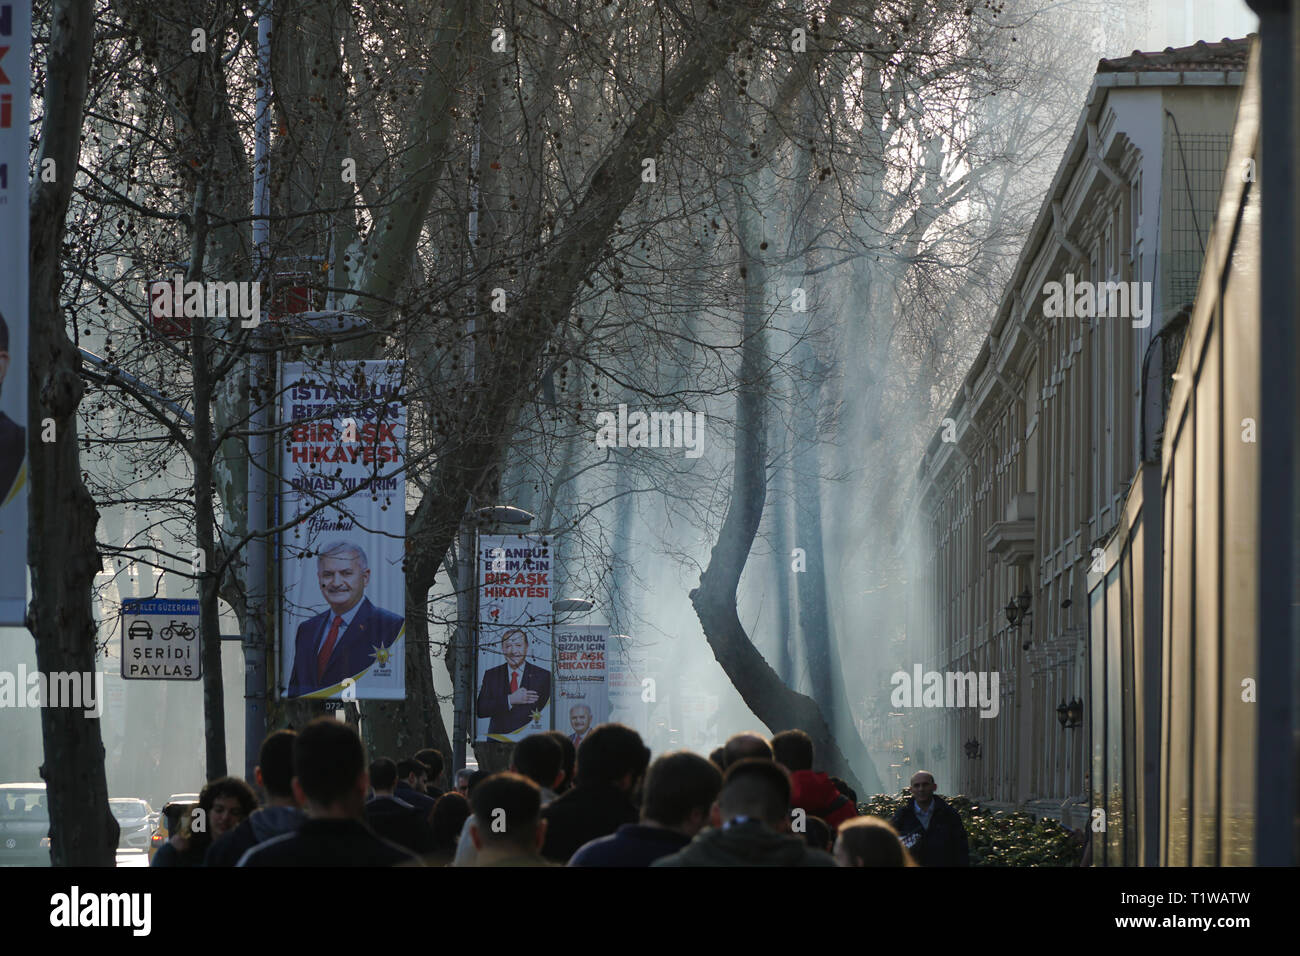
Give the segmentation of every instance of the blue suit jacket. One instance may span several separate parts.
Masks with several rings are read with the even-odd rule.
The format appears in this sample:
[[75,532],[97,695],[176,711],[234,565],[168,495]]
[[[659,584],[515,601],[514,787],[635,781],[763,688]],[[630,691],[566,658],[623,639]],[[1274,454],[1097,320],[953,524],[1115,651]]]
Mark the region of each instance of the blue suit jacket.
[[401,631],[405,618],[371,604],[369,598],[363,598],[358,611],[348,628],[336,642],[322,679],[317,680],[317,645],[332,613],[329,609],[305,621],[297,628],[294,662],[288,688],[288,696],[299,696],[341,683],[346,677],[354,678],[373,664],[374,647],[388,647]]
[[534,704],[509,705],[509,666],[504,663],[484,672],[482,684],[477,699],[477,717],[491,717],[488,734],[510,734],[523,728],[531,722],[532,711],[543,711],[550,699],[550,672],[526,661],[521,676],[520,689],[534,690],[539,697]]

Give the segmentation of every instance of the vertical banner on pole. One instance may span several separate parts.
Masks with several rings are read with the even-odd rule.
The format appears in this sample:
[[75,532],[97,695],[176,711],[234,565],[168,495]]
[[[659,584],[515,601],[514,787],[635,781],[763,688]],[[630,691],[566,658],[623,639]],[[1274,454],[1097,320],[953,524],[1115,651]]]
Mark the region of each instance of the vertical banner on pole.
[[282,517],[296,523],[282,535],[279,550],[285,599],[282,612],[281,685],[289,697],[360,699],[401,699],[404,695],[404,577],[406,409],[400,397],[402,363],[394,361],[343,361],[318,363],[286,363],[282,366],[281,419],[288,426],[283,447]]
[[547,538],[525,535],[480,535],[478,542],[478,660],[476,680],[476,740],[511,742],[551,729],[552,675],[552,559]]
[[28,199],[30,50],[30,5],[28,1],[0,2],[0,263],[5,271],[0,279],[0,625],[23,626],[27,600],[27,436],[29,203]]
[[576,748],[593,727],[608,721],[609,703],[607,680],[607,643],[609,628],[605,625],[568,625],[555,628],[558,694],[557,728],[569,736]]
[[607,638],[607,679],[608,721],[626,724],[639,732],[647,743],[651,740],[650,716],[657,709],[657,688],[654,677],[648,670],[644,654],[634,653],[629,635],[613,635]]

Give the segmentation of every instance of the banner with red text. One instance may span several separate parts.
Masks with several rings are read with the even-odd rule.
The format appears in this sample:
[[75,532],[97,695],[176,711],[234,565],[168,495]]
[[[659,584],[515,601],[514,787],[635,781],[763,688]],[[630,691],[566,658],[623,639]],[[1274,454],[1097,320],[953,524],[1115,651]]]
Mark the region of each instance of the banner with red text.
[[558,684],[556,724],[558,730],[566,734],[577,747],[593,727],[608,721],[609,701],[607,685],[607,642],[610,628],[606,625],[561,625],[554,628]]
[[343,700],[404,698],[404,588],[406,411],[401,395],[402,362],[390,361],[286,362],[281,369],[281,421],[283,425],[280,522],[295,522],[280,538],[279,550],[282,594],[280,687],[285,696]]
[[554,689],[551,631],[552,617],[552,554],[547,537],[527,535],[480,535],[478,539],[478,642],[475,707],[477,740],[516,741],[532,734],[552,730],[551,708]]

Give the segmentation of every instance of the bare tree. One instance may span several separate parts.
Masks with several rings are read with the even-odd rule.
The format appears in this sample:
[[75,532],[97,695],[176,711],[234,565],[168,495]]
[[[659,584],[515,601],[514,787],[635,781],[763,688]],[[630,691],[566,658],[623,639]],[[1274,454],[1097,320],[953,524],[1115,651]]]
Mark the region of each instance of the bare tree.
[[[35,638],[38,668],[46,675],[95,672],[95,623],[91,605],[91,585],[99,566],[95,545],[96,508],[81,479],[76,416],[83,393],[77,352],[67,336],[59,297],[63,280],[60,251],[80,144],[94,27],[91,0],[54,0],[50,13],[38,170],[53,161],[54,178],[40,177],[33,188],[30,222],[30,360],[29,405],[32,421],[53,421],[56,441],[46,443],[37,430],[30,430],[29,555],[33,592],[28,625]],[[56,865],[110,866],[114,862],[119,828],[109,809],[100,723],[75,707],[43,707],[41,713],[45,760],[41,771],[47,785],[52,834],[51,857]]]

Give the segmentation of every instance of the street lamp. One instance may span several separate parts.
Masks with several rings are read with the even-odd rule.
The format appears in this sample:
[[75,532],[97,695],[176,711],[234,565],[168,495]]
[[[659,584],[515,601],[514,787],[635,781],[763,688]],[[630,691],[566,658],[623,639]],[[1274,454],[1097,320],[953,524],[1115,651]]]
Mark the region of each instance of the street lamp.
[[522,509],[506,505],[496,505],[480,508],[475,513],[476,517],[481,524],[488,525],[501,525],[524,526],[531,524],[536,518],[533,514]]
[[563,599],[552,602],[553,619],[559,620],[553,616],[564,613],[579,614],[589,612],[595,607],[594,602],[584,599]]

